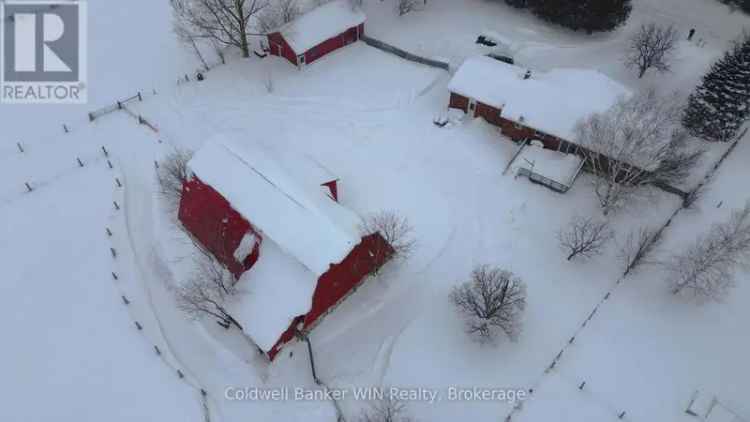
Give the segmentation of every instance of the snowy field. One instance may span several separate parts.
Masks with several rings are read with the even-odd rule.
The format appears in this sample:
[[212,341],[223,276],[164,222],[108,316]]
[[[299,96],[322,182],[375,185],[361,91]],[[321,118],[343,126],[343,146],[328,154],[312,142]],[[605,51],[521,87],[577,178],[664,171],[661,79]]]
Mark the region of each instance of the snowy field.
[[[233,401],[223,398],[226,387],[313,388],[305,344],[294,344],[268,366],[236,330],[225,332],[211,321],[191,322],[177,309],[170,289],[189,272],[192,245],[172,226],[155,184],[153,163],[174,147],[197,149],[213,134],[230,132],[247,140],[311,155],[338,176],[341,202],[361,216],[387,208],[407,216],[414,226],[417,246],[410,260],[393,265],[354,294],[311,333],[319,377],[335,389],[384,385],[439,390],[443,401],[410,400],[409,409],[417,421],[499,421],[513,411],[513,421],[615,421],[623,410],[627,421],[692,421],[683,411],[695,389],[712,394],[747,420],[750,341],[747,331],[750,276],[742,273],[728,303],[699,306],[670,296],[659,267],[648,267],[618,284],[622,271],[614,244],[588,263],[568,263],[557,246],[556,233],[573,216],[599,213],[586,173],[565,196],[502,172],[517,148],[485,122],[467,120],[439,129],[432,119],[446,110],[448,73],[406,62],[359,43],[333,53],[301,71],[279,58],[236,60],[208,72],[206,81],[175,86],[174,79],[194,66],[169,31],[169,5],[149,6],[142,0],[137,6],[100,4],[91,6],[91,104],[87,107],[0,106],[0,126],[7,129],[0,146],[0,226],[5,345],[0,351],[0,372],[7,377],[1,391],[8,420],[122,420],[203,421],[206,409],[212,421],[332,421],[335,414],[330,401]],[[427,10],[397,19],[389,2],[366,2],[368,33],[420,54],[450,59],[453,67],[478,51],[473,42],[481,30],[497,31],[514,44],[520,62],[539,68],[574,67],[597,69],[634,90],[650,85],[688,91],[749,19],[709,0],[637,0],[629,25],[613,33],[588,37],[551,27],[495,1],[430,0]],[[494,264],[513,271],[529,284],[523,332],[518,341],[481,345],[469,341],[447,295],[478,264]],[[668,229],[658,255],[664,257],[694,239],[698,230],[723,219],[749,197],[743,188],[749,178],[750,140],[745,139],[725,163],[696,209],[681,212]],[[695,26],[706,47],[682,41],[674,73],[637,79],[622,67],[621,52],[627,36],[643,21],[674,22],[683,33]],[[678,197],[655,190],[651,198],[611,219],[619,241],[633,228],[662,225],[679,206]],[[446,400],[449,387],[478,387],[535,390],[519,409],[508,401],[474,402]],[[156,133],[122,111],[87,124],[84,112],[141,89],[154,87],[159,93],[129,107],[155,125]],[[355,420],[366,404],[348,397],[340,403],[347,420]],[[726,147],[712,145],[706,162],[690,180],[697,180]],[[563,347],[566,351],[554,369],[544,372]],[[57,125],[71,121],[72,132],[64,135]],[[581,325],[598,305],[597,315],[581,330]],[[154,11],[139,25],[144,7]],[[14,144],[22,138],[24,154]]]

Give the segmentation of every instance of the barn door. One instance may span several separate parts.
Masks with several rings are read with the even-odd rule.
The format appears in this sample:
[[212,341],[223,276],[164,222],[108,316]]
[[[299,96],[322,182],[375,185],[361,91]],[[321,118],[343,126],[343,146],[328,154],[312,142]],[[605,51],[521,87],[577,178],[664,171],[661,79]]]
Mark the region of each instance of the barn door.
[[468,107],[468,111],[467,113],[469,117],[476,117],[476,107],[477,105],[475,100],[473,99],[469,99]]
[[298,63],[300,68],[305,66],[306,64],[306,55],[304,54],[298,56]]

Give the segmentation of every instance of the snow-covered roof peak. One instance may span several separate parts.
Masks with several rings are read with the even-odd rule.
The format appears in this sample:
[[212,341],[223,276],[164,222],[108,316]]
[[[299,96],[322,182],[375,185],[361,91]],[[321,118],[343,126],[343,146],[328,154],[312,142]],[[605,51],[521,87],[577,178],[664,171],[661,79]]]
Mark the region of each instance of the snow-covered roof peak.
[[366,16],[358,7],[354,6],[347,0],[333,0],[306,13],[283,27],[279,30],[296,54],[302,54],[318,44],[366,21]]
[[530,78],[524,79],[527,69],[512,65],[484,56],[476,56],[466,60],[453,77],[448,87],[450,91],[471,98],[502,110],[501,115],[507,119],[519,122],[547,133],[571,141],[574,137],[573,128],[579,120],[592,114],[605,111],[611,107],[620,96],[629,94],[628,89],[596,70],[568,68],[553,69],[547,72],[532,71]]
[[[290,161],[290,154],[284,154],[286,160],[282,162],[278,158],[280,154],[251,141],[240,142],[223,136],[213,138],[197,151],[189,164],[191,171],[202,181],[217,191],[230,203],[232,207],[281,248],[318,276],[324,274],[331,264],[340,263],[360,240],[357,228],[360,219],[353,213],[325,195],[319,184],[328,180],[299,180],[290,174],[304,174],[303,167],[307,165],[303,159]],[[287,168],[295,168],[293,173]]]

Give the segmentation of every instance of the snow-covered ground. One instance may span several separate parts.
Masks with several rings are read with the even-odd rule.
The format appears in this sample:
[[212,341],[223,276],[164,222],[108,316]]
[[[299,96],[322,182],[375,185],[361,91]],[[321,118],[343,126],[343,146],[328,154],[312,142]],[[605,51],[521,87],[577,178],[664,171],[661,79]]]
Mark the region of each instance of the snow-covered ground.
[[[587,174],[564,196],[501,172],[517,148],[484,121],[466,121],[440,129],[431,121],[446,108],[448,73],[403,61],[359,43],[321,59],[302,72],[278,58],[234,60],[209,72],[206,81],[175,86],[173,80],[192,66],[169,34],[168,5],[138,6],[92,4],[91,108],[153,85],[159,93],[129,107],[159,128],[157,134],[122,111],[87,124],[84,108],[0,106],[0,125],[8,130],[0,141],[0,222],[4,346],[0,352],[5,414],[12,420],[204,420],[200,388],[206,389],[210,420],[333,420],[334,408],[329,401],[236,401],[224,399],[225,388],[313,387],[305,344],[294,344],[269,367],[237,330],[226,332],[210,321],[193,323],[177,310],[170,288],[189,272],[192,245],[171,227],[154,182],[154,162],[175,146],[197,149],[216,132],[240,133],[246,140],[309,155],[340,177],[340,201],[360,215],[388,208],[407,216],[415,228],[417,248],[409,261],[393,266],[366,284],[321,323],[311,335],[319,377],[335,388],[374,386],[421,387],[442,392],[443,401],[409,401],[409,409],[418,421],[503,420],[515,404],[508,401],[450,401],[446,394],[450,386],[535,390],[512,420],[615,420],[625,410],[624,420],[690,421],[684,410],[695,389],[713,394],[747,420],[750,340],[746,334],[749,277],[742,273],[728,303],[699,306],[671,297],[657,267],[648,267],[617,285],[621,272],[614,245],[590,262],[568,263],[557,248],[556,233],[572,216],[598,213]],[[397,19],[389,2],[366,2],[368,33],[418,53],[449,58],[454,66],[477,51],[473,42],[481,30],[496,31],[516,46],[518,61],[538,68],[573,67],[597,69],[634,90],[654,83],[662,89],[689,89],[748,19],[708,0],[637,0],[630,24],[615,33],[588,37],[548,26],[526,14],[489,0],[430,0],[427,10]],[[474,265],[487,263],[510,269],[528,283],[529,300],[521,339],[482,346],[469,340],[447,297],[451,288],[465,279]],[[745,139],[713,180],[710,191],[695,210],[681,212],[666,231],[661,257],[693,239],[700,229],[722,219],[747,199],[749,140]],[[679,64],[670,75],[649,74],[640,81],[621,67],[621,50],[628,34],[640,23],[651,19],[697,29],[706,46],[682,42]],[[676,196],[656,191],[651,199],[611,219],[620,241],[631,228],[662,225],[680,204]],[[365,404],[349,396],[340,402],[347,420],[354,420]],[[545,375],[545,369],[576,332],[556,367]],[[57,121],[71,121],[72,133],[62,134]],[[712,146],[707,161],[714,160],[726,147]],[[596,316],[580,331],[580,326],[600,302]],[[22,138],[24,154],[14,145]]]

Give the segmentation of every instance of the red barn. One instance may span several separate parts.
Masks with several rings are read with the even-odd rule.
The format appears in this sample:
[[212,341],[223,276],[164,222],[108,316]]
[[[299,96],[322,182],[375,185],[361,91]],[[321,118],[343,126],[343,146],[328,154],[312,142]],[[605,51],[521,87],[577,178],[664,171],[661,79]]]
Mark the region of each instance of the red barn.
[[318,321],[356,289],[360,283],[387,261],[393,250],[379,233],[359,235],[359,218],[337,202],[340,195],[337,179],[310,157],[299,157],[267,149],[249,142],[241,143],[217,137],[199,150],[188,164],[193,177],[184,186],[179,215],[181,222],[196,239],[222,262],[239,278],[238,285],[242,293],[240,299],[229,305],[234,317],[241,322],[246,332],[272,360],[285,344],[293,339],[297,330],[310,331]]
[[364,33],[364,24],[366,17],[359,8],[354,7],[346,0],[335,0],[316,8],[286,25],[279,30],[268,35],[268,49],[270,54],[286,58],[294,65],[301,66],[311,63],[323,56],[335,50],[357,41]]
[[581,155],[587,150],[573,142],[575,125],[579,120],[592,114],[606,111],[622,96],[630,94],[626,88],[597,71],[582,69],[554,69],[547,72],[535,72],[485,56],[477,56],[466,60],[453,77],[448,87],[450,93],[449,107],[462,110],[472,117],[481,117],[491,124],[500,127],[502,133],[515,141],[526,139],[535,139],[540,141],[546,149]]

